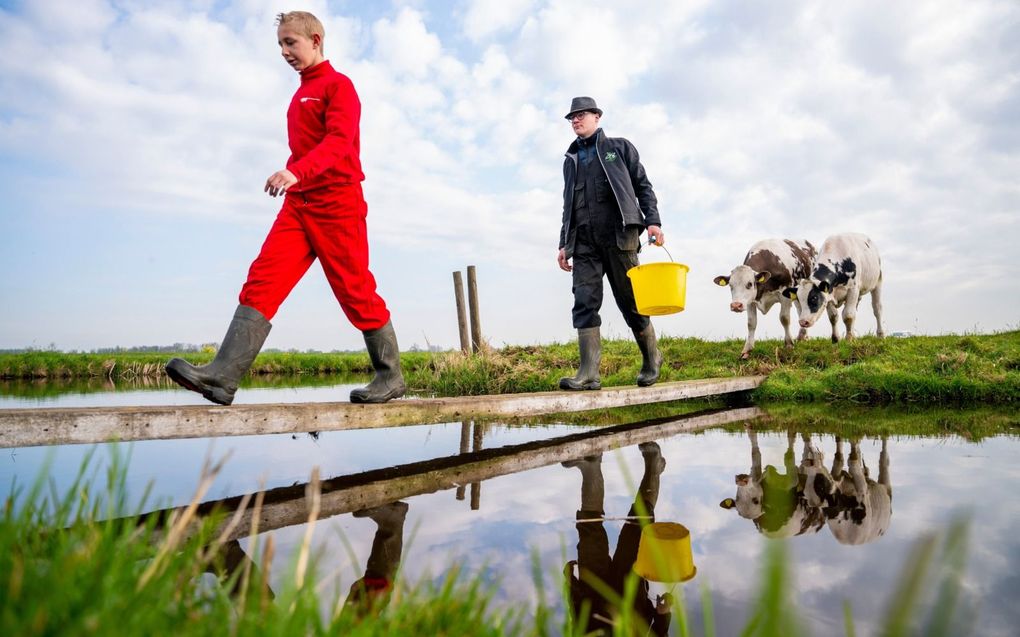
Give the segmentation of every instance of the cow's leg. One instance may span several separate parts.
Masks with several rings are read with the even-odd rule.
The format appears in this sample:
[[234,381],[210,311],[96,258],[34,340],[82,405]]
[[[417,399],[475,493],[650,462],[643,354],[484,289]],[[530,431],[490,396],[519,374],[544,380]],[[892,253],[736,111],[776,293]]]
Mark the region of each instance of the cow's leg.
[[830,473],[838,481],[844,469],[844,461],[843,442],[841,437],[837,436],[835,439],[836,445],[836,450],[833,459],[833,464]]
[[758,482],[762,479],[762,463],[760,450],[756,431],[752,429],[748,429],[748,435],[751,443],[752,461],[751,475],[754,480]]
[[856,317],[857,309],[860,299],[859,294],[859,290],[856,286],[852,286],[848,289],[842,314],[843,321],[845,326],[845,338],[851,341],[854,337],[853,327]]
[[876,319],[877,326],[876,335],[879,338],[884,338],[884,332],[881,317],[882,313],[881,294],[881,281],[878,285],[871,293],[872,298],[871,301],[874,315]]
[[867,470],[860,451],[858,439],[851,439],[851,449],[849,457],[848,468],[858,500],[863,502],[867,495]]
[[755,343],[755,334],[757,323],[757,306],[752,302],[747,309],[747,326],[748,332],[744,347],[741,353],[740,359],[749,359],[749,354]]
[[792,348],[794,344],[790,332],[790,316],[791,304],[790,300],[783,297],[781,297],[780,304],[780,321],[784,329],[784,343],[787,348]]
[[837,326],[838,316],[838,311],[835,303],[830,301],[826,307],[826,311],[831,324],[832,331],[831,340],[834,343],[838,343],[839,337]]
[[878,482],[891,490],[891,483],[889,475],[889,461],[887,443],[887,436],[882,436],[881,441],[881,447]]

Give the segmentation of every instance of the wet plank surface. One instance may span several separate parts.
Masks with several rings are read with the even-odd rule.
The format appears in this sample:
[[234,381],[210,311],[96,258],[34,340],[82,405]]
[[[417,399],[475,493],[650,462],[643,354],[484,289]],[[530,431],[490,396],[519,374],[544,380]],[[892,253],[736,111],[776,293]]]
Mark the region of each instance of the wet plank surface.
[[757,388],[764,380],[765,376],[745,376],[664,383],[644,388],[631,386],[579,392],[562,391],[428,399],[402,399],[379,405],[368,405],[339,402],[213,406],[117,407],[27,409],[0,410],[0,448],[66,444],[87,444],[114,441],[126,441],[346,430],[440,423],[467,419],[506,418],[575,412],[679,400],[748,391]]

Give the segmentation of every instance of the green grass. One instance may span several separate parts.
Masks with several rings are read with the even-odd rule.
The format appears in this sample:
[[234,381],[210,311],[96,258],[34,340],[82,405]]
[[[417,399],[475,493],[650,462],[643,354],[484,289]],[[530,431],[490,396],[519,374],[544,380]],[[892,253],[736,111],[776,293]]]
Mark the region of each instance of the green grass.
[[998,435],[1020,435],[1020,412],[1000,406],[939,406],[893,405],[877,408],[855,404],[841,405],[837,408],[819,403],[767,403],[763,408],[768,416],[754,423],[755,430],[792,431],[809,434],[830,434],[850,438],[891,436],[935,438],[947,436],[957,436],[974,442]]
[[[15,508],[13,492],[0,513],[0,634],[27,637],[39,635],[294,635],[583,635],[583,625],[568,613],[557,626],[554,600],[546,600],[540,565],[534,565],[537,602],[517,608],[495,608],[492,587],[479,576],[452,569],[440,580],[409,583],[398,576],[392,593],[355,612],[339,598],[324,599],[325,581],[319,579],[318,556],[309,550],[310,531],[272,591],[267,585],[273,549],[272,536],[254,536],[248,552],[252,559],[228,569],[223,556],[225,544],[212,533],[225,514],[199,520],[188,506],[169,519],[138,518],[142,506],[126,511],[124,462],[115,455],[104,480],[87,472],[87,460],[71,488],[58,494],[40,478]],[[925,536],[919,541],[890,600],[878,634],[894,636],[912,634],[963,635],[976,615],[961,603],[961,580],[966,562],[966,524],[957,521],[946,533]],[[759,589],[743,636],[805,636],[804,621],[791,594],[793,573],[782,541],[770,541],[760,568]],[[630,612],[637,582],[631,579],[617,605],[615,635],[644,634],[641,620]],[[681,587],[672,603],[673,623],[682,635],[690,634]],[[714,637],[711,597],[703,594],[705,636]],[[317,480],[313,474],[308,528],[316,523]],[[203,475],[193,506],[213,482],[215,467]],[[846,635],[855,635],[852,608],[846,603]],[[569,598],[562,578],[560,591]]]
[[[661,338],[660,345],[665,360],[660,381],[668,381],[761,374],[769,375],[766,383],[753,394],[757,402],[795,401],[800,402],[955,404],[959,403],[1012,404],[1020,402],[1020,330],[1000,333],[877,339],[869,336],[833,344],[824,339],[811,339],[786,350],[780,341],[759,341],[749,360],[738,360],[742,341],[711,342],[693,338]],[[559,377],[572,374],[578,363],[577,343],[556,343],[542,346],[509,346],[468,357],[458,352],[410,352],[402,354],[402,366],[410,389],[419,395],[454,396],[555,390]],[[63,354],[55,351],[0,355],[0,379],[105,378],[111,380],[162,376],[167,354]],[[328,377],[363,378],[372,372],[367,353],[263,353],[257,358],[246,383],[256,383],[260,379],[289,376],[308,379]],[[631,340],[613,340],[604,342],[601,370],[603,386],[633,385],[641,363],[637,347]],[[213,353],[185,355],[196,364],[210,361]]]

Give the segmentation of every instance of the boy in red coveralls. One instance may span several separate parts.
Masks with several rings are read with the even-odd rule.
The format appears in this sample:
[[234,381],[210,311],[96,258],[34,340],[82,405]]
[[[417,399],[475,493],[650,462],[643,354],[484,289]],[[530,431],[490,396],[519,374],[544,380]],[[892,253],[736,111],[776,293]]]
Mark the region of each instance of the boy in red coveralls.
[[376,292],[376,282],[368,267],[367,208],[360,185],[364,178],[360,162],[360,102],[351,81],[333,68],[323,55],[324,28],[319,20],[309,12],[295,11],[277,15],[278,41],[284,60],[301,75],[301,83],[291,102],[287,114],[290,155],[285,168],[268,177],[264,190],[271,196],[284,195],[283,206],[250,270],[239,297],[239,305],[214,361],[198,368],[176,357],[165,368],[172,380],[218,404],[231,405],[240,378],[248,371],[271,329],[270,322],[280,305],[317,257],[333,291],[349,321],[362,332],[376,375],[367,387],[351,391],[351,402],[380,403],[402,395],[405,391],[396,337],[385,302]]

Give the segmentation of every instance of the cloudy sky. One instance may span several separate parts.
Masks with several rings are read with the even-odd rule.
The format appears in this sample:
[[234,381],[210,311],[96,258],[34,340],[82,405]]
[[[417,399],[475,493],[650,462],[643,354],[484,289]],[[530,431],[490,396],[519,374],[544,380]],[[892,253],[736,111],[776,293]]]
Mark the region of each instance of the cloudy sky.
[[[285,110],[299,79],[280,58],[272,18],[280,11],[307,8],[324,19],[326,57],[356,85],[363,105],[362,144],[373,268],[404,347],[458,344],[451,271],[477,265],[483,332],[493,345],[560,342],[572,338],[570,277],[555,266],[561,204],[563,152],[573,136],[562,116],[574,95],[592,95],[604,110],[603,128],[635,143],[657,193],[670,254],[690,267],[686,312],[654,321],[661,333],[717,339],[744,335],[744,318],[728,312],[729,294],[710,281],[739,263],[751,243],[765,237],[804,237],[818,244],[829,234],[851,231],[869,234],[883,254],[885,329],[929,334],[1016,329],[1020,324],[1020,285],[1015,275],[1020,225],[1020,7],[1014,0],[831,3],[643,2],[488,0],[473,2],[346,2],[28,0],[0,4],[0,165],[6,182],[0,217],[0,348],[55,346],[64,349],[219,341],[236,304],[238,290],[280,205],[261,186],[287,159]],[[278,313],[266,347],[332,350],[362,347],[361,335],[347,323],[315,265]],[[629,335],[612,302],[603,311],[606,335]],[[760,321],[759,336],[781,334],[775,312]],[[864,303],[858,330],[875,330],[869,303]],[[664,252],[651,247],[642,260],[666,260]],[[826,337],[828,325],[816,325],[811,336]]]

